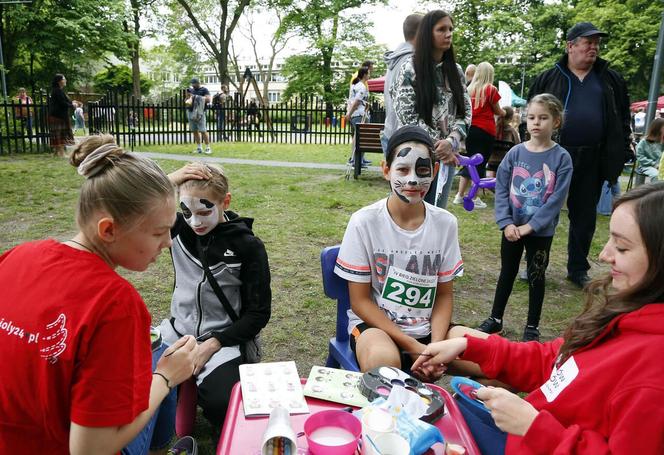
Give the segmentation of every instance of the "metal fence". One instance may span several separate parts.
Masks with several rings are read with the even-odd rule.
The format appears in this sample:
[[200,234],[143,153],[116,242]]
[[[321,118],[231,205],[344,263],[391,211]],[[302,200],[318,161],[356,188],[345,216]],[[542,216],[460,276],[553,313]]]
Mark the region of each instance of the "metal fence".
[[49,133],[47,121],[49,97],[44,93],[35,93],[31,98],[33,104],[25,104],[16,99],[0,102],[0,155],[14,152],[39,152],[47,149]]
[[[211,105],[204,111],[211,142],[231,141],[242,142],[330,144],[347,144],[351,142],[351,130],[344,117],[346,108],[329,106],[321,99],[314,96],[306,96],[298,99],[254,109],[248,101],[243,102],[237,97],[228,100],[222,105]],[[87,121],[86,126],[91,134],[109,133],[114,135],[118,144],[126,148],[147,145],[182,144],[192,142],[185,104],[186,93],[183,91],[160,103],[149,103],[140,101],[128,94],[109,93],[98,100],[87,102],[85,106]],[[48,95],[41,93],[32,99],[34,104],[27,107],[14,100],[0,104],[0,122],[0,153],[42,151],[48,146]],[[370,107],[371,116],[367,121],[382,123],[385,117],[382,105],[374,100]]]
[[[332,144],[346,144],[351,142],[351,131],[344,118],[345,108],[327,106],[322,99],[312,96],[307,96],[299,99],[263,107],[253,106],[247,99],[243,102],[237,97],[228,100],[222,105],[209,105],[204,112],[207,130],[212,141]],[[191,134],[185,106],[186,93],[183,91],[160,103],[145,103],[128,95],[109,93],[104,98],[87,104],[89,124],[92,133],[109,133],[116,136],[116,141],[124,148],[145,145],[182,144],[191,142]],[[373,102],[371,121],[384,122],[384,111],[379,103]]]

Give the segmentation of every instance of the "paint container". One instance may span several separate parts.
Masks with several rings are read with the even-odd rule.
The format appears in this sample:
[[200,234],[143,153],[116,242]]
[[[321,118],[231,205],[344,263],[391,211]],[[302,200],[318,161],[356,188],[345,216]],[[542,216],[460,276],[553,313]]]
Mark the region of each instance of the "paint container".
[[154,352],[161,348],[162,344],[162,337],[161,333],[159,329],[155,327],[151,327],[150,330],[151,347],[153,352]]
[[362,420],[362,434],[364,443],[362,453],[368,455],[373,455],[376,453],[368,442],[367,436],[371,438],[373,442],[379,436],[395,432],[396,426],[395,418],[387,411],[383,409],[375,407],[367,407],[363,409]]
[[284,448],[284,453],[288,451],[292,454],[297,454],[296,436],[291,426],[290,417],[288,410],[278,405],[271,411],[267,427],[263,435],[261,450],[261,455],[273,455],[275,446]]
[[378,435],[374,440],[375,447],[378,449],[381,455],[410,455],[410,446],[407,440],[397,433],[389,433],[387,434]]
[[357,448],[362,429],[360,421],[352,414],[348,412],[340,410],[325,410],[312,415],[304,422],[304,432],[306,436],[309,450],[314,455],[352,455]]

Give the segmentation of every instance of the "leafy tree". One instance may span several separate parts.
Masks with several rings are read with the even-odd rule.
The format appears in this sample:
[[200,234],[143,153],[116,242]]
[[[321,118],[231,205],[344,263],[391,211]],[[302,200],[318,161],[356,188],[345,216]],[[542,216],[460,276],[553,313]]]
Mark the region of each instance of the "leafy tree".
[[386,3],[386,0],[369,0],[363,2],[359,0],[312,0],[307,2],[295,1],[285,7],[287,14],[283,21],[280,33],[290,30],[295,32],[310,44],[310,51],[288,59],[282,72],[290,79],[286,95],[297,93],[321,93],[326,101],[328,112],[331,112],[333,104],[339,102],[338,91],[335,96],[335,85],[339,84],[339,76],[335,74],[332,66],[339,56],[342,45],[347,44],[346,49],[351,47],[366,48],[374,44],[373,37],[367,32],[372,23],[368,17],[354,14],[348,14],[348,10],[367,4]]
[[[250,0],[170,0],[169,5],[173,11],[172,22],[178,26],[172,30],[172,34],[185,34],[192,47],[199,48],[215,63],[218,75],[221,81],[225,83],[229,83],[228,60],[231,38],[240,18],[250,3]],[[181,18],[181,12],[184,12],[185,16]]]
[[[630,91],[630,97],[634,100],[645,99],[648,94],[650,80],[653,66],[658,34],[664,2],[649,0],[604,0],[600,2],[596,0],[579,0],[575,5],[573,23],[579,21],[590,21],[601,30],[607,31],[610,35],[603,40],[601,53],[602,57],[609,61],[612,67],[621,73],[626,80]],[[664,92],[664,79],[660,88],[660,93]]]
[[642,0],[560,0],[554,2],[540,0],[451,0],[452,11],[456,28],[454,43],[457,59],[463,65],[487,61],[495,66],[497,80],[504,80],[516,88],[523,82],[526,88],[540,72],[552,67],[564,52],[566,31],[576,22],[591,21],[594,25],[610,34],[602,46],[602,56],[626,78],[632,99],[643,98],[647,94],[662,9],[662,1]]
[[122,28],[123,4],[116,0],[100,0],[93,2],[85,0],[36,0],[29,4],[11,5],[0,5],[0,27],[8,85],[13,88],[22,85],[35,88],[49,87],[53,74],[58,72],[65,73],[71,84],[82,79],[85,74],[90,72],[94,62],[108,55],[114,55],[121,59],[127,58],[127,35]]
[[[132,71],[129,67],[122,65],[118,65],[116,66],[111,66],[95,75],[93,79],[95,89],[100,92],[115,91],[126,93],[132,93],[134,89]],[[140,85],[141,92],[148,92],[153,82],[141,76]]]

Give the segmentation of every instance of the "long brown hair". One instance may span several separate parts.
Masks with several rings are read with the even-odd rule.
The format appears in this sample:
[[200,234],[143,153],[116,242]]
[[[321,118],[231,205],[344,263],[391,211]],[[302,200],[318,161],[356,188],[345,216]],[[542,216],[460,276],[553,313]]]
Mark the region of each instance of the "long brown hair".
[[631,288],[620,292],[610,291],[611,276],[607,276],[590,283],[586,289],[586,304],[584,312],[575,319],[564,334],[564,342],[560,350],[559,364],[563,362],[571,356],[573,352],[591,343],[607,326],[616,317],[637,310],[650,303],[664,302],[664,209],[664,182],[656,182],[632,189],[614,202],[614,209],[623,204],[629,204],[632,208],[648,258],[648,269],[642,280]]
[[[415,88],[416,100],[415,107],[420,118],[431,127],[435,127],[432,123],[433,106],[438,98],[435,75],[437,62],[433,61],[432,39],[433,35],[433,29],[438,21],[448,16],[452,19],[448,12],[441,10],[433,10],[423,17],[417,32],[413,58],[413,65],[415,73]],[[464,90],[456,63],[453,47],[451,44],[449,49],[442,54],[442,66],[443,78],[447,80],[453,96],[457,117],[463,117],[465,113]]]

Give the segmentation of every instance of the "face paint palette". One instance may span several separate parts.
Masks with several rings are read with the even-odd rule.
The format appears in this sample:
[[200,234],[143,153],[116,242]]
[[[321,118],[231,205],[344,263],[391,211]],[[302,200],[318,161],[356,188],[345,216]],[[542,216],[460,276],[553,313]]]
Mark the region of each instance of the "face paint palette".
[[363,374],[359,386],[361,392],[370,402],[379,397],[387,398],[391,391],[393,386],[398,385],[404,387],[408,390],[418,395],[428,408],[421,420],[428,422],[434,421],[444,413],[444,400],[439,393],[417,379],[396,368],[383,366],[375,368]]
[[360,392],[359,385],[363,373],[319,366],[313,366],[304,387],[304,395],[307,396],[357,407],[364,407],[370,404],[367,398]]

